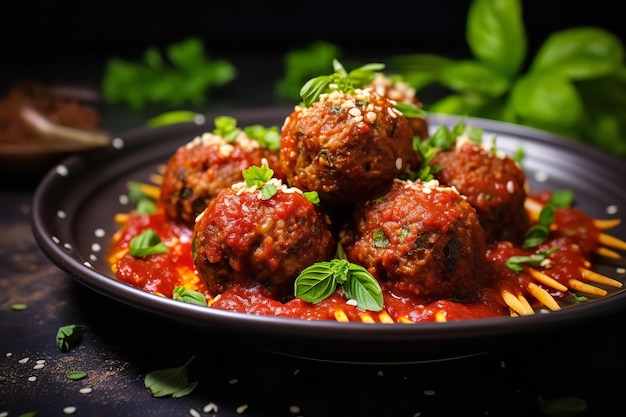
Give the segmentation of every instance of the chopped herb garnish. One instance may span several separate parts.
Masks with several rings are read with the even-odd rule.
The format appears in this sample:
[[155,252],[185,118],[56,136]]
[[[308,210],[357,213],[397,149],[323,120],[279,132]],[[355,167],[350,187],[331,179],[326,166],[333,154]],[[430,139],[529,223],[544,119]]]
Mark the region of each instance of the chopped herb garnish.
[[558,247],[553,247],[546,251],[538,252],[529,256],[511,256],[506,262],[506,266],[517,274],[523,271],[523,266],[524,264],[537,267],[541,265],[542,262],[559,249]]
[[129,248],[130,254],[136,257],[143,257],[151,255],[165,253],[170,249],[161,241],[159,237],[153,229],[147,228],[141,233],[130,240]]
[[138,201],[136,208],[137,213],[141,215],[148,214],[153,214],[157,213],[157,209],[156,205],[151,199],[145,198]]
[[258,187],[261,191],[262,199],[266,200],[272,197],[277,191],[275,184],[268,183],[275,172],[264,163],[260,166],[252,166],[242,171],[242,175],[248,187]]
[[375,247],[380,248],[387,248],[389,245],[389,240],[382,228],[378,228],[374,231],[373,236],[373,242]]
[[585,296],[580,296],[573,292],[568,292],[573,298],[576,303],[583,303],[588,301],[588,298]]
[[244,130],[245,134],[250,138],[255,140],[259,143],[261,147],[274,151],[278,151],[280,148],[280,132],[277,126],[265,127],[257,124],[245,127]]
[[230,116],[219,116],[214,119],[215,128],[213,129],[213,133],[222,137],[228,142],[234,142],[237,137],[242,131],[237,126],[237,120]]
[[59,349],[63,352],[69,352],[72,348],[76,346],[81,342],[84,332],[84,326],[80,325],[67,325],[59,328],[56,337],[56,343]]
[[28,307],[28,305],[24,303],[18,303],[10,305],[10,309],[13,311],[23,311],[27,309]]
[[306,192],[303,192],[303,196],[312,203],[314,204],[318,204],[320,203],[320,199],[318,193],[315,191],[310,191]]
[[201,293],[197,291],[190,290],[182,286],[178,286],[173,289],[172,298],[186,303],[203,306],[207,306],[207,302],[205,296]]
[[550,204],[557,208],[562,208],[571,207],[573,203],[574,199],[574,195],[573,191],[566,189],[560,190],[554,190],[551,195],[550,200]]
[[75,371],[71,372],[66,375],[67,379],[74,380],[80,380],[86,377],[87,375],[87,373],[83,371]]
[[195,358],[193,355],[185,364],[179,367],[157,370],[148,372],[144,380],[145,387],[149,389],[154,397],[160,397],[171,396],[174,398],[179,398],[190,394],[198,384],[198,381],[189,383],[187,376],[187,369],[189,365]]
[[150,127],[157,127],[181,123],[193,121],[198,114],[196,112],[184,110],[174,110],[159,115],[152,118],[148,120],[146,124]]
[[538,222],[526,231],[523,246],[527,248],[536,247],[545,241],[548,237],[550,232],[550,228],[554,221],[555,215],[555,209],[551,204],[547,204],[542,209],[539,215]]

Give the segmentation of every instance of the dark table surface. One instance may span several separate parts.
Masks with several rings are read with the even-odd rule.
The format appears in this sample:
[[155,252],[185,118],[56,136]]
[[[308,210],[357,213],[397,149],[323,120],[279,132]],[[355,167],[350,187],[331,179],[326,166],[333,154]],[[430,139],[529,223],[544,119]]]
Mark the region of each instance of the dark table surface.
[[[31,204],[36,184],[10,179],[11,184],[0,190],[0,378],[0,416],[19,416],[33,411],[42,416],[62,416],[73,411],[76,416],[129,416],[133,415],[168,416],[379,416],[401,417],[434,416],[515,416],[552,415],[543,406],[563,402],[578,408],[577,416],[619,416],[626,410],[626,341],[623,335],[626,322],[626,309],[542,335],[534,334],[511,343],[484,346],[485,353],[443,361],[390,364],[350,364],[303,359],[270,352],[256,346],[253,341],[237,342],[218,332],[208,332],[131,308],[85,287],[57,268],[40,250],[31,232]],[[154,398],[144,384],[144,378],[149,371],[180,366],[194,355],[195,359],[189,369],[189,381],[200,381],[193,393],[181,398]],[[261,98],[272,89],[271,82],[252,93],[242,87],[218,98],[209,106],[211,111],[280,104]],[[117,108],[104,108],[104,127],[116,132],[142,125],[157,110],[127,111]],[[55,339],[58,328],[72,323],[86,326],[82,342],[65,354],[57,348]],[[67,372],[84,370],[89,376],[76,382],[66,378]],[[11,311],[11,304],[28,304],[25,311]]]

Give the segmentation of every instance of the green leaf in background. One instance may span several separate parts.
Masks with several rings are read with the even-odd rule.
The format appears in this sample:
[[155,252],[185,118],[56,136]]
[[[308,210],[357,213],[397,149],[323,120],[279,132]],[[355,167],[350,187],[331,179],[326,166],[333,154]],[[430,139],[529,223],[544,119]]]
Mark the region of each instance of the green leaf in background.
[[152,127],[157,127],[180,123],[188,122],[193,121],[198,114],[196,112],[184,110],[174,110],[153,117],[147,121],[147,126]]
[[202,104],[207,102],[209,90],[214,87],[224,85],[233,80],[237,74],[235,67],[228,61],[208,58],[201,40],[196,38],[190,38],[178,43],[170,44],[166,49],[165,58],[158,49],[151,47],[144,52],[143,60],[134,61],[126,61],[119,58],[112,58],[108,60],[103,78],[102,91],[105,102],[125,104],[133,108],[142,108],[150,104],[164,104],[174,106],[188,103]]
[[566,79],[557,75],[550,74],[532,75],[523,76],[513,88],[511,99],[514,110],[521,116],[523,121],[537,126],[572,127],[578,123],[583,113],[583,104],[579,94],[573,84]]
[[284,76],[276,83],[275,90],[279,96],[293,100],[300,100],[300,90],[306,81],[319,74],[324,74],[331,65],[333,60],[340,57],[340,52],[337,46],[324,41],[318,41],[299,49],[296,49],[287,53],[284,58],[285,70]]
[[162,369],[153,371],[147,373],[144,379],[144,386],[149,389],[154,397],[161,397],[172,396],[172,398],[179,398],[187,395],[193,391],[198,384],[198,381],[194,382],[188,382],[187,369],[190,364],[195,358],[193,355],[186,363],[179,367]]
[[517,0],[476,0],[471,3],[468,14],[466,33],[467,41],[472,52],[478,59],[505,76],[510,77],[519,71],[526,55],[527,43],[522,17],[521,2]]
[[554,33],[548,37],[539,50],[531,66],[530,72],[535,73],[549,72],[558,74],[568,78],[577,80],[595,78],[605,76],[618,70],[622,67],[624,58],[624,49],[619,39],[609,32],[600,28],[590,27],[579,27],[564,30]]
[[508,91],[510,84],[508,79],[490,68],[481,62],[470,60],[463,60],[449,64],[442,68],[439,77],[439,81],[442,85],[455,91],[467,91],[486,95],[492,97],[499,97]]
[[433,83],[438,80],[439,74],[446,66],[456,61],[446,57],[433,54],[409,54],[405,55],[394,56],[390,58],[391,66],[401,73],[405,81],[415,89],[419,90]]

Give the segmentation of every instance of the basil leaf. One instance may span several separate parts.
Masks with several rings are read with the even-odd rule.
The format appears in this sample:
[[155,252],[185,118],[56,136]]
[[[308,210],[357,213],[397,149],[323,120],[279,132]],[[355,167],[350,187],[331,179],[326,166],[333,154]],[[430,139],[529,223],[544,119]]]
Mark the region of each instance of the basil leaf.
[[83,371],[75,371],[68,373],[66,376],[67,379],[74,380],[80,380],[86,377],[87,375],[87,373]]
[[331,267],[331,262],[327,261],[323,261],[311,265],[304,269],[295,280],[294,287],[294,293],[296,297],[308,302],[317,303],[327,298],[333,294],[337,286],[337,281],[335,276],[335,272]]
[[583,116],[583,104],[580,96],[573,84],[563,77],[551,74],[529,74],[520,78],[514,86],[511,95],[511,101],[514,111],[527,121],[553,126],[571,127],[576,125]]
[[148,372],[144,380],[145,387],[149,389],[154,397],[163,397],[171,395],[174,398],[179,398],[189,394],[197,387],[198,381],[189,383],[187,377],[187,369],[189,365],[195,358],[193,355],[185,364],[179,367],[164,369]]
[[178,286],[173,289],[172,296],[173,300],[178,300],[186,303],[203,306],[207,306],[207,302],[205,296],[200,292],[188,289],[183,286]]
[[350,264],[349,271],[349,277],[342,286],[343,289],[349,299],[353,299],[357,301],[357,306],[364,309],[374,311],[379,311],[383,309],[383,297],[381,288],[375,278],[363,267],[355,264]]
[[57,332],[56,339],[56,343],[58,348],[63,352],[69,352],[72,348],[76,346],[81,342],[84,332],[84,326],[78,325],[67,325],[59,328]]
[[579,27],[552,33],[541,46],[529,70],[534,73],[549,72],[569,78],[579,80],[599,77],[607,75],[617,70],[623,65],[624,55],[624,49],[620,40],[614,35],[600,28],[590,27]]
[[138,201],[136,209],[137,213],[142,215],[147,214],[153,214],[157,212],[157,208],[154,202],[151,200],[147,198],[142,199]]
[[572,190],[566,189],[560,190],[554,190],[550,198],[550,205],[551,205],[557,208],[570,207],[572,206],[574,199],[574,194]]
[[443,86],[455,91],[470,91],[486,95],[492,97],[499,97],[508,91],[510,87],[510,80],[481,62],[469,60],[463,60],[448,65],[443,68],[438,76],[438,80]]
[[483,62],[506,77],[510,77],[518,72],[526,56],[527,42],[523,21],[520,0],[476,0],[471,3],[468,13],[466,37],[472,53]]
[[143,257],[156,254],[167,253],[169,249],[160,239],[154,230],[150,228],[147,228],[140,234],[131,239],[129,245],[129,250],[130,254],[136,257]]

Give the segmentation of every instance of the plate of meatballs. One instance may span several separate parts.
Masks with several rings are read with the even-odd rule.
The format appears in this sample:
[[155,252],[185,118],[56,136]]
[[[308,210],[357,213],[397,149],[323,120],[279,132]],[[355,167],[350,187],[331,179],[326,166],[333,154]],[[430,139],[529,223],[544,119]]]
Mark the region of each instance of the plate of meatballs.
[[622,160],[565,138],[521,126],[468,117],[427,114],[410,86],[384,75],[381,64],[369,64],[348,72],[335,60],[333,73],[313,78],[301,88],[302,102],[290,108],[243,109],[226,114],[199,115],[194,122],[136,130],[118,135],[116,148],[68,158],[51,170],[38,187],[33,206],[33,232],[43,251],[57,266],[87,286],[118,301],[195,327],[216,329],[231,337],[253,340],[263,349],[314,359],[359,362],[431,361],[475,354],[504,343],[615,311],[624,305],[626,230],[619,217],[626,208],[626,193],[612,182],[626,171]]

